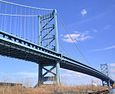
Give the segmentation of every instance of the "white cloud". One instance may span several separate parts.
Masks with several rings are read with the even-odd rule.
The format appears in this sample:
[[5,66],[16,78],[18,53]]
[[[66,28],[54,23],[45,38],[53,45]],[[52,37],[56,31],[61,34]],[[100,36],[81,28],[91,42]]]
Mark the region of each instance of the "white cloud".
[[110,46],[103,49],[105,50],[107,50],[114,49],[115,47],[115,45]]
[[115,63],[111,63],[110,65],[111,67],[115,67]]
[[92,80],[98,84],[100,84],[100,80],[92,76],[87,75],[79,72],[69,71],[70,70],[61,69],[61,82],[65,84],[66,85],[70,85],[68,86],[73,85],[85,85],[92,84]]
[[62,70],[61,73],[62,74],[64,74],[60,76],[63,78],[63,77],[66,78],[70,77],[75,78],[79,78],[87,76],[86,74],[81,73],[68,70],[60,69]]
[[105,25],[102,30],[103,31],[109,30],[111,27],[111,25]]
[[109,68],[109,75],[111,78],[115,80],[115,66],[114,68],[113,66]]
[[18,77],[16,76],[23,77],[37,77],[38,73],[36,72],[22,72],[10,73],[0,72],[0,75],[5,76],[13,76],[11,77],[15,76]]
[[110,73],[114,80],[115,78],[115,74],[114,76],[115,72],[115,63],[112,63],[108,65],[110,66],[109,69]]
[[97,33],[99,31],[96,29],[91,30],[95,33]]
[[86,9],[82,9],[81,12],[82,17],[83,16],[87,15],[87,10]]
[[63,41],[71,43],[75,43],[76,42],[78,37],[80,37],[80,34],[67,34],[63,36],[65,37],[64,38]]
[[20,72],[13,74],[16,75],[27,77],[37,77],[37,73],[31,72]]
[[115,72],[115,69],[111,69],[111,72]]
[[63,36],[63,41],[70,43],[75,43],[79,41],[83,41],[91,38],[93,38],[86,33],[82,33],[74,32],[76,33],[67,34]]
[[115,49],[115,45],[113,45],[111,46],[99,49],[95,49],[92,51],[104,51],[108,50]]

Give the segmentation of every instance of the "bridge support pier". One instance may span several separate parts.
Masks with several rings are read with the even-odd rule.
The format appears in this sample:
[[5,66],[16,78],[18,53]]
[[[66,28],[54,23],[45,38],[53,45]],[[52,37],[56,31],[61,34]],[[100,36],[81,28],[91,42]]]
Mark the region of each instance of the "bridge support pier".
[[110,86],[108,87],[112,86],[110,82],[110,80],[106,81],[102,81],[102,86]]
[[107,81],[102,81],[102,86],[108,86],[108,85]]
[[109,86],[111,86],[110,81],[109,79],[107,82],[107,86],[111,87]]
[[45,84],[55,84],[59,85],[60,83],[60,71],[59,73],[60,66],[60,62],[57,61],[56,63],[52,64],[44,64],[40,63],[39,65],[38,74],[38,82],[37,86],[39,86]]

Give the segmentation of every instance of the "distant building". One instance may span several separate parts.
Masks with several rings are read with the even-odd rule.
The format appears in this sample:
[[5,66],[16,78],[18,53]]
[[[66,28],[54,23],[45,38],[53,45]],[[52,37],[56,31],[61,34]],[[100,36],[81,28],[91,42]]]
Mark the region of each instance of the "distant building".
[[22,84],[20,83],[12,83],[4,82],[0,82],[0,86],[22,86]]

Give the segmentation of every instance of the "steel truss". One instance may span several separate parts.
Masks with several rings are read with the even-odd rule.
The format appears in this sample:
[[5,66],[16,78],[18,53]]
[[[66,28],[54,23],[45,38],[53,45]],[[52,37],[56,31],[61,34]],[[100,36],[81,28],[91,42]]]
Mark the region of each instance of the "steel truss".
[[[38,37],[39,41],[38,39],[39,42],[38,43],[39,45],[44,47],[50,50],[52,50],[56,52],[58,52],[58,37],[57,22],[57,12],[58,11],[54,10],[50,13],[45,15],[42,15],[38,16],[39,24],[39,39]],[[54,62],[49,65],[49,63],[47,66],[47,61],[45,65],[41,62],[40,61],[39,68],[38,85],[44,84],[44,82],[49,81],[53,82],[51,83],[59,84],[60,82],[59,72],[60,64],[58,61],[54,61]],[[51,66],[51,68],[48,67]],[[48,75],[49,74],[51,75]]]
[[59,76],[59,70],[60,66],[59,62],[55,62],[57,63],[49,65],[39,64],[39,71],[38,69],[39,73],[39,74],[38,78],[39,76],[38,81],[39,79],[38,85],[46,84],[44,83],[49,81],[51,85],[52,84],[59,84],[60,83]]
[[[106,64],[102,64],[100,65],[101,71],[102,73],[109,77],[109,72],[108,65]],[[105,86],[110,86],[110,80],[104,81],[103,79],[102,81],[102,85]]]

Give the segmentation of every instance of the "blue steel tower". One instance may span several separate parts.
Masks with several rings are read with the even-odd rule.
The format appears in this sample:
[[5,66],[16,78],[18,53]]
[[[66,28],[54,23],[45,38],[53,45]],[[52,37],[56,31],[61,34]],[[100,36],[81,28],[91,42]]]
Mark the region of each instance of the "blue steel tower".
[[[102,64],[100,65],[101,71],[102,73],[109,77],[109,69],[107,64]],[[110,85],[109,81],[102,81],[102,85],[105,86],[105,85],[110,86]]]
[[[39,41],[38,39],[39,43],[38,44],[43,47],[51,50],[57,52],[59,52],[58,41],[58,35],[57,20],[57,12],[58,11],[54,10],[50,13],[45,15],[42,15],[38,16],[39,24],[39,39],[38,37]],[[39,71],[38,69],[39,73],[38,80],[38,85],[43,84],[44,84],[44,82],[50,81],[56,84],[59,84],[60,83],[59,70],[60,66],[60,62],[59,61],[55,61],[53,62],[48,62],[42,63],[44,62],[39,62]]]

